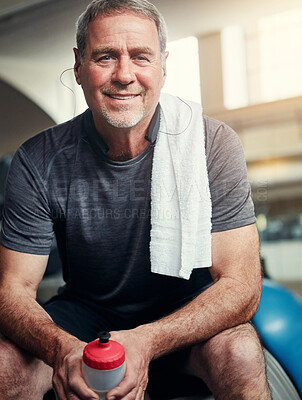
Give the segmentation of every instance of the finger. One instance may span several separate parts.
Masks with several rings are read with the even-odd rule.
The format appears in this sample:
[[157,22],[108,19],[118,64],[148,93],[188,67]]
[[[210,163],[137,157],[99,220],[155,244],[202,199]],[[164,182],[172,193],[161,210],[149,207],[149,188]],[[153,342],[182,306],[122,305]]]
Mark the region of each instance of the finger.
[[126,374],[124,378],[120,383],[120,384],[108,392],[107,396],[105,397],[109,400],[111,400],[111,398],[123,398],[125,397],[136,388],[137,384],[137,379]]
[[54,376],[53,379],[53,389],[55,393],[56,399],[57,400],[67,400],[67,396],[66,396],[65,392],[61,379],[58,378],[60,377]]
[[93,390],[89,388],[84,380],[79,378],[78,379],[72,378],[69,382],[69,392],[74,395],[73,396],[77,395],[76,396],[75,398],[83,400],[99,400],[99,396]]
[[69,390],[71,394],[78,396],[75,398],[78,398],[82,400],[99,400],[99,396],[93,390],[88,387],[83,377],[82,373],[81,364],[79,364],[71,366],[68,370],[68,377],[67,381],[69,386]]
[[123,400],[136,400],[137,398],[138,389],[137,387],[135,388],[128,393],[126,393],[128,394],[121,399]]
[[126,376],[121,382],[120,384],[110,391],[108,393],[106,397],[109,400],[113,398],[119,398],[117,399],[123,398],[123,400],[129,400],[140,399],[140,400],[144,399],[144,393],[146,389],[148,381],[148,373],[145,373],[145,375],[139,379],[140,383],[138,383],[138,379],[133,377],[131,380],[130,375]]
[[72,393],[68,380],[68,373],[65,369],[61,368],[57,372],[53,377],[53,388],[55,392],[56,398],[58,400],[80,400],[80,398],[74,394]]
[[[80,371],[76,368],[70,367],[65,371],[65,375],[61,375],[64,373],[60,370],[53,378],[53,386],[56,396],[57,400],[99,400],[99,396],[91,389],[89,388],[79,372],[81,373],[81,367]],[[77,371],[78,373],[73,372]]]
[[142,386],[139,386],[135,388],[124,397],[123,396],[123,400],[144,400],[144,390]]
[[54,392],[55,394],[56,400],[67,400],[67,397],[63,389],[61,387],[60,389],[53,387]]
[[142,380],[138,390],[137,396],[137,400],[150,400],[148,394],[146,392],[147,387],[148,383],[148,374],[147,372]]
[[145,391],[142,386],[139,386],[136,396],[136,400],[144,400],[144,395]]

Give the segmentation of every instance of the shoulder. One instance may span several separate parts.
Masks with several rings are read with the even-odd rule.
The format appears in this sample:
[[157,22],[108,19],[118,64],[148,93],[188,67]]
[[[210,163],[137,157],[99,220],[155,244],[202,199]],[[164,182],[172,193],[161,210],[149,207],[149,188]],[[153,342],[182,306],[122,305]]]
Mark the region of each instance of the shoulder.
[[221,132],[226,132],[231,131],[229,132],[234,132],[234,130],[229,126],[225,123],[221,121],[215,119],[206,115],[203,115],[203,118],[205,129],[206,130],[208,134],[213,134]]
[[246,164],[244,150],[240,139],[237,133],[230,127],[226,124],[222,122],[206,116],[204,116],[205,147],[208,170],[210,180],[218,175],[226,177],[233,173],[237,176],[239,171],[246,174]]
[[75,153],[77,145],[82,134],[82,123],[83,113],[69,121],[56,125],[45,130],[32,137],[22,144],[18,150],[15,157],[22,158],[27,163],[33,166],[37,170],[38,170],[41,177],[45,176],[49,171],[50,166],[63,155],[67,156],[67,159]]
[[251,197],[251,191],[247,176],[246,162],[244,153],[240,138],[234,130],[224,123],[205,116],[204,119],[206,152],[207,160],[208,174],[212,204],[212,232],[216,232],[228,230],[255,223],[254,209]]
[[206,154],[209,156],[219,150],[226,152],[235,150],[242,151],[242,145],[239,137],[237,133],[229,126],[223,122],[219,121],[215,119],[204,115],[203,118],[204,123],[205,141]]
[[81,123],[83,114],[82,114],[66,122],[56,125],[45,130],[37,134],[26,141],[22,146],[29,156],[34,156],[42,150],[47,152],[56,151],[67,146],[75,143],[76,142],[81,130]]
[[239,168],[244,172],[246,167],[245,155],[241,141],[237,133],[230,127],[226,124],[222,122],[206,116],[204,116],[205,147],[208,171],[211,176],[211,172],[218,173],[223,169],[229,172],[234,170],[234,168]]

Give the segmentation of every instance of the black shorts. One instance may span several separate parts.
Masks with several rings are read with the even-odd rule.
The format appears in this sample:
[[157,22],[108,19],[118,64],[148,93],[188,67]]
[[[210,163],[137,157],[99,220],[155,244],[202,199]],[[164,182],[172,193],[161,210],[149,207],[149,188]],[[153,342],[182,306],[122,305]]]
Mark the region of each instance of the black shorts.
[[46,302],[43,306],[45,310],[51,317],[56,324],[66,331],[75,336],[82,341],[89,342],[97,338],[97,333],[101,331],[110,331],[115,329],[108,320],[85,304],[82,303],[74,299],[64,295],[57,295]]
[[[63,294],[54,297],[44,304],[43,307],[52,318],[56,324],[69,333],[75,336],[82,341],[89,342],[97,338],[97,333],[104,330],[109,331],[123,329],[127,329],[127,326],[117,326],[120,324],[115,320],[114,315],[109,313],[102,315],[76,299],[70,298]],[[190,355],[190,347],[161,357],[151,362],[149,373],[149,382],[148,391],[151,397],[162,398],[166,398],[170,396],[171,390],[176,392],[178,398],[183,389],[186,396],[188,390],[194,394],[196,385],[200,390],[204,390],[204,385],[201,381],[191,377],[186,377],[176,378],[181,375]],[[189,384],[183,384],[187,379],[191,380]],[[181,388],[177,387],[179,382],[182,382]]]

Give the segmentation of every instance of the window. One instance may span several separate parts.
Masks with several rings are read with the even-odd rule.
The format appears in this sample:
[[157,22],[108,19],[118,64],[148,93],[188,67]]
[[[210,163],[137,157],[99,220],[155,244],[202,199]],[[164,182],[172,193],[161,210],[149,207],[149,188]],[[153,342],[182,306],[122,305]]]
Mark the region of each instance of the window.
[[227,108],[234,108],[243,107],[247,105],[273,101],[302,95],[302,8],[301,8],[261,18],[256,25],[247,28],[239,27],[227,27],[222,32],[223,77],[224,81],[224,101]]
[[185,99],[201,103],[200,76],[199,65],[198,42],[197,38],[193,37],[189,37],[170,42],[167,45],[167,50],[170,52],[167,60],[167,73],[166,82],[163,91],[172,94],[185,98]]

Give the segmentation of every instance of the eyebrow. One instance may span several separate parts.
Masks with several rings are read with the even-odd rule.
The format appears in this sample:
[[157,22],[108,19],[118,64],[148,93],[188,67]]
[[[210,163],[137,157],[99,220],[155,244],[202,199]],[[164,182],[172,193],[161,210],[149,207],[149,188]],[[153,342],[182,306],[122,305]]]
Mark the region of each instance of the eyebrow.
[[[108,46],[104,47],[101,47],[96,49],[92,51],[91,58],[95,59],[102,54],[111,54],[116,56],[119,55],[119,50],[115,48]],[[154,52],[150,47],[144,46],[140,47],[135,47],[129,50],[130,54],[135,54],[133,55],[141,54],[154,55]]]

